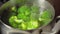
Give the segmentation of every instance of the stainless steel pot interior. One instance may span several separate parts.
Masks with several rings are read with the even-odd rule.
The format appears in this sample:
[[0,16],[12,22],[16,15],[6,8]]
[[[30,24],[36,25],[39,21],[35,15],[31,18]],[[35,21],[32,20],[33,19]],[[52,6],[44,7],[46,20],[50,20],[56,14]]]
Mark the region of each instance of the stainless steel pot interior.
[[[4,24],[8,25],[8,26],[10,26],[9,22],[8,22],[9,14],[10,12],[9,12],[9,9],[12,6],[16,5],[19,6],[19,5],[23,5],[24,3],[32,3],[31,1],[30,2],[27,2],[27,1],[22,1],[20,2],[20,0],[16,0],[16,2],[14,2],[14,5],[11,3],[11,1],[9,1],[4,4],[0,7],[0,15],[1,15],[1,19],[4,22]],[[52,20],[49,23],[45,24],[39,28],[38,29],[41,29],[43,27],[49,24],[53,19],[55,15],[54,9],[53,6],[47,1],[44,2],[45,5],[44,6],[45,6],[45,9],[50,9],[51,10],[51,14],[52,14]],[[23,3],[23,2],[25,2]],[[15,1],[15,0],[14,0]],[[19,4],[20,3],[20,4]]]

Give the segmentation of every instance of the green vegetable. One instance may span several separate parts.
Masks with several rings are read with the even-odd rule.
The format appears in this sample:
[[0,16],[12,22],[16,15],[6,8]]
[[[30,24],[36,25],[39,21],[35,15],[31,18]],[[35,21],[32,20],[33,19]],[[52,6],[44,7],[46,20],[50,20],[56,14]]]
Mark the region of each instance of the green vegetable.
[[[9,22],[11,26],[18,29],[21,29],[21,30],[31,30],[31,29],[37,29],[38,27],[41,26],[41,24],[47,24],[51,20],[51,13],[49,12],[49,10],[45,10],[43,12],[41,15],[39,15],[40,14],[39,7],[36,6],[27,6],[27,5],[24,5],[19,7],[20,8],[12,7],[12,11],[15,12],[14,14],[16,13],[16,15],[12,15],[12,16],[10,16],[10,18],[9,18]],[[16,12],[17,12],[17,13]]]
[[23,23],[21,24],[22,30],[26,30],[27,28],[27,24],[25,23]]
[[50,10],[44,10],[42,14],[40,15],[39,20],[40,22],[44,24],[48,24],[49,21],[50,23],[52,15],[50,12]]
[[31,12],[30,19],[38,20],[39,16],[38,18],[39,14],[39,7],[38,7],[34,5],[32,6],[31,7]]
[[16,16],[12,16],[9,18],[9,22],[11,26],[12,24],[12,27],[16,28],[17,26],[16,22],[14,20],[18,18]]
[[38,26],[38,21],[36,20],[30,20],[32,21],[28,22],[28,26],[27,29],[29,30],[38,28],[39,24]]
[[39,11],[39,7],[33,5],[32,7],[31,5],[31,10],[33,13],[37,13],[38,15]]
[[[9,22],[11,25],[12,26],[19,29],[25,30],[29,30],[38,28],[39,25],[38,24],[37,17],[36,19],[37,15],[36,17],[37,13],[35,12],[38,12],[38,8],[34,6],[31,6],[31,9],[29,6],[25,5],[20,7],[19,6],[17,13],[19,13],[15,16],[11,16],[9,19]],[[17,11],[15,10],[16,8],[16,7],[12,7],[12,11]],[[14,24],[11,24],[12,23]]]
[[12,22],[19,23],[24,22],[21,18],[20,20],[16,18],[18,17],[16,16],[12,16],[11,18],[10,16],[9,22],[12,23]]
[[51,17],[51,12],[48,10],[44,10],[44,11],[40,17],[44,19],[50,19]]
[[14,12],[18,11],[16,10],[18,9],[14,6],[10,9]]
[[12,16],[9,18],[9,22],[12,23],[14,22],[15,19],[16,21],[17,17],[16,16]]
[[30,8],[26,5],[22,6],[18,8],[18,13],[22,13],[26,15],[29,15],[30,13]]
[[29,17],[30,13],[30,8],[26,5],[22,6],[18,8],[18,13],[17,17],[18,19],[22,19],[26,21],[27,20],[29,20],[30,15]]

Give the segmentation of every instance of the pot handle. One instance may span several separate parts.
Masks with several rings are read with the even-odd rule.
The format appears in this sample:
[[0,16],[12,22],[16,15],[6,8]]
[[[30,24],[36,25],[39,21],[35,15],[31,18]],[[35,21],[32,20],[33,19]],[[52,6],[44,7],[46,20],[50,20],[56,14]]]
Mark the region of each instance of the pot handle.
[[60,16],[59,16],[55,19],[58,20],[52,30],[52,33],[50,34],[54,34],[57,33],[60,29]]
[[[60,16],[57,16],[54,21],[56,21],[56,23],[54,22],[55,24],[54,27],[52,28],[52,30],[47,32],[47,31],[42,32],[41,34],[45,33],[44,34],[56,34],[60,30]],[[56,20],[57,20],[57,21]]]

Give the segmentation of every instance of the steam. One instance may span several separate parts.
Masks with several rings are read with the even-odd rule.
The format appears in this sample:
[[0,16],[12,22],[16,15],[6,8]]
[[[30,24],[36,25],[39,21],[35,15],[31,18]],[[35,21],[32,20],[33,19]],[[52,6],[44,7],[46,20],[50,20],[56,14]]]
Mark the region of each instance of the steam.
[[[38,2],[38,5],[40,7],[40,12],[42,14],[45,7],[45,2],[46,0],[36,0]],[[17,0],[10,0],[10,2],[14,6]],[[33,0],[33,1],[35,1]],[[31,0],[32,1],[32,0]],[[35,4],[36,4],[36,3]]]
[[15,5],[16,0],[10,0],[10,3],[13,5]]
[[39,5],[40,7],[44,7],[44,4],[45,0],[38,0]]
[[40,14],[42,14],[45,7],[45,0],[38,0],[39,5],[40,9]]

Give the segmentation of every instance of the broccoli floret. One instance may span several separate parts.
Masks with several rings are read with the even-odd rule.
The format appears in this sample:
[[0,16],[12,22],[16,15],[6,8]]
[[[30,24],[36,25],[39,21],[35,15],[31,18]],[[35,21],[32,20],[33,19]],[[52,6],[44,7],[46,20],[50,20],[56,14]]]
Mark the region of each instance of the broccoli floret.
[[39,20],[41,22],[44,24],[47,24],[51,21],[52,17],[51,19],[52,15],[50,12],[50,10],[44,10],[42,14],[40,15]]
[[28,22],[28,26],[27,29],[29,30],[38,28],[39,24],[38,26],[38,21],[36,20],[30,20],[32,21]]
[[22,6],[18,8],[18,13],[22,13],[26,15],[29,15],[30,13],[30,8],[26,5]]
[[48,10],[44,10],[44,11],[41,16],[41,18],[48,19],[52,18],[51,17],[51,12]]
[[10,9],[14,12],[18,11],[17,10],[16,6],[14,6]]
[[13,16],[9,18],[9,22],[12,23],[13,22],[18,23],[25,22],[21,19],[17,19],[17,16]]
[[38,15],[39,11],[39,7],[37,6],[33,6],[35,5],[31,6],[31,9],[32,13],[37,13]]
[[39,7],[37,6],[33,6],[35,5],[31,6],[31,10],[30,19],[36,19],[34,20],[38,19],[39,13]]
[[25,22],[21,24],[21,26],[22,30],[26,30],[27,28],[27,24]]
[[18,18],[15,16],[11,16],[9,19],[9,24],[13,26],[12,27],[16,28],[17,26],[16,22],[14,20]]
[[9,19],[10,24],[11,23],[16,22],[14,20],[18,19],[17,18],[16,16],[11,16]]

